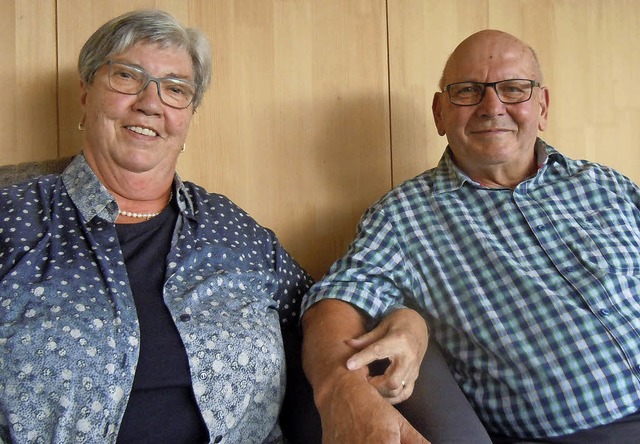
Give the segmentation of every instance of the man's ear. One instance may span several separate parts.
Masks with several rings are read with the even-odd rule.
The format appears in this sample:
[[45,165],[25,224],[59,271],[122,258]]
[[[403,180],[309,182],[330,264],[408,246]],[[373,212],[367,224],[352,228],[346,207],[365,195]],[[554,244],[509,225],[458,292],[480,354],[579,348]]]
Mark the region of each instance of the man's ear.
[[549,94],[549,90],[545,87],[541,87],[540,90],[540,99],[539,97],[540,113],[538,127],[539,131],[543,131],[547,128],[548,114],[548,110],[550,101]]
[[442,106],[441,101],[444,94],[440,92],[435,92],[432,103],[432,111],[434,119],[435,124],[439,135],[443,137],[446,133],[443,122],[442,115]]

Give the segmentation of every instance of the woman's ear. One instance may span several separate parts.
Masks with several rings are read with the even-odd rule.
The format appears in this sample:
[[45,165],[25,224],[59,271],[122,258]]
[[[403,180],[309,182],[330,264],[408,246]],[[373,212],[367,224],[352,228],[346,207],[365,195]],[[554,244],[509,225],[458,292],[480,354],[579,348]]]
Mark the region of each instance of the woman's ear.
[[87,84],[83,81],[81,79],[80,84],[80,90],[81,92],[80,103],[83,108],[86,104],[87,97],[88,91]]

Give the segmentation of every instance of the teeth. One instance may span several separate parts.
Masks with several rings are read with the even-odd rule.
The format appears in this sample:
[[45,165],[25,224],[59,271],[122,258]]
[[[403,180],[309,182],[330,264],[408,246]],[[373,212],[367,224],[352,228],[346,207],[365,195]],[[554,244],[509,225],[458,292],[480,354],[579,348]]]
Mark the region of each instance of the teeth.
[[137,133],[147,136],[157,136],[157,133],[149,129],[137,126],[129,126],[131,127],[126,127],[130,130]]

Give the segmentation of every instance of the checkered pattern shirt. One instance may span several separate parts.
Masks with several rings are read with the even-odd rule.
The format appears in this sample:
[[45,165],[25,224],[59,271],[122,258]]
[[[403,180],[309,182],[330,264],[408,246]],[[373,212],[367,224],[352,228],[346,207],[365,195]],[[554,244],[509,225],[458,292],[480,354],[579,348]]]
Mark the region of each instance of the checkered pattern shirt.
[[640,409],[640,190],[633,182],[611,169],[591,162],[570,160],[539,139],[535,147],[540,167],[536,174],[513,189],[488,189],[470,179],[455,166],[448,147],[438,166],[397,187],[366,211],[360,222],[357,235],[346,255],[333,265],[328,274],[309,291],[303,303],[304,309],[324,298],[335,298],[350,302],[376,319],[397,305],[413,306],[426,316],[431,332],[442,345],[455,377],[489,430],[510,436],[529,437],[557,436],[611,422]]

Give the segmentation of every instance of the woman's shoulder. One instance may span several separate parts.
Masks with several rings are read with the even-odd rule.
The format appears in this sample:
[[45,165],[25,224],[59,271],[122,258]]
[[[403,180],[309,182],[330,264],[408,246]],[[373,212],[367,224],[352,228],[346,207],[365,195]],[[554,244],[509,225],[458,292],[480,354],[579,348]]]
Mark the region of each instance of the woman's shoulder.
[[210,192],[203,187],[192,182],[186,181],[182,183],[184,185],[184,189],[190,199],[192,204],[200,211],[206,211],[218,214],[225,214],[220,212],[226,211],[230,214],[239,215],[243,217],[248,217],[248,213],[237,204],[225,195],[218,193]]
[[183,183],[185,192],[188,197],[187,207],[192,206],[194,215],[204,223],[214,226],[224,226],[245,232],[249,231],[270,237],[274,237],[273,231],[265,227],[260,224],[246,211],[227,196],[219,193],[213,193],[208,191],[203,187],[187,181]]
[[0,188],[0,209],[4,215],[8,212],[14,212],[27,214],[39,211],[43,208],[52,204],[53,198],[61,189],[60,174],[52,174],[27,180]]

